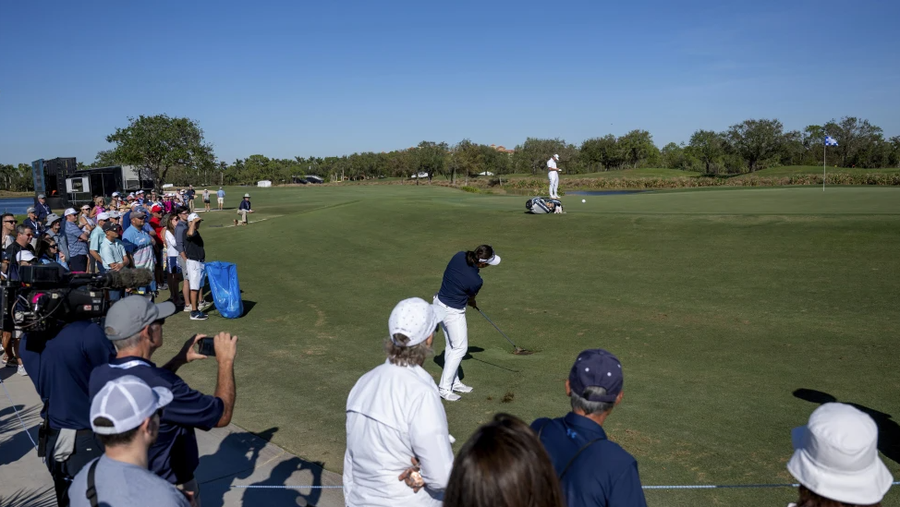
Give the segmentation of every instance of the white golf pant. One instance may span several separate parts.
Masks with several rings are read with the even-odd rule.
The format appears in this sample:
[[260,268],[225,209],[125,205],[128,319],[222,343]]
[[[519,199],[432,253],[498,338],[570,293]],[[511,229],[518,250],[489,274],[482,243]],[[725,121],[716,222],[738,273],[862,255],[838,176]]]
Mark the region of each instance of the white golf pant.
[[558,171],[548,171],[549,187],[549,196],[552,198],[558,198],[558,193],[559,180]]
[[439,386],[441,390],[450,391],[454,383],[459,382],[458,369],[464,356],[467,352],[468,344],[466,309],[458,309],[447,306],[435,296],[434,303],[443,307],[446,311],[446,316],[441,325],[446,341],[443,369]]

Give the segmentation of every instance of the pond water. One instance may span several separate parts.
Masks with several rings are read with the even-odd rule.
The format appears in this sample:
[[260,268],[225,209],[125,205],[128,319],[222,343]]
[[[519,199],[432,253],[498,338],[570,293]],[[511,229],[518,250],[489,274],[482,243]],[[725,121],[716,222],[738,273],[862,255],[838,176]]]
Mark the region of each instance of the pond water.
[[568,195],[579,195],[594,196],[609,195],[632,194],[644,192],[646,190],[605,190],[601,191],[566,191],[565,194]]
[[34,199],[31,197],[16,197],[14,198],[0,198],[0,212],[7,213],[12,213],[22,215],[26,213],[27,208],[34,205]]

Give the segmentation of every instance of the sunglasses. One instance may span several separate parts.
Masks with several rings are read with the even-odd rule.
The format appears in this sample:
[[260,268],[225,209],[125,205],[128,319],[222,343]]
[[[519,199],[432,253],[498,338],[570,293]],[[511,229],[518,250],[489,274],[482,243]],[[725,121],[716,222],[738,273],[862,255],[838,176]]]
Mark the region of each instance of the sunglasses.
[[58,248],[58,245],[54,244],[50,244],[49,246],[48,244],[48,248]]
[[4,223],[16,224],[18,222],[15,220],[5,220]]

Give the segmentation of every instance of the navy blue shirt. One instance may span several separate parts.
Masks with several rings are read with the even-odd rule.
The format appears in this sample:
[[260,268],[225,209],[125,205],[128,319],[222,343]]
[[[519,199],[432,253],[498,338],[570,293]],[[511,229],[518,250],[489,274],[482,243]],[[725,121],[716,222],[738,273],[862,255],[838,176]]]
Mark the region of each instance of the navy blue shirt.
[[49,414],[42,413],[43,417],[49,417],[50,427],[54,429],[69,429],[82,430],[91,428],[89,417],[91,398],[89,394],[89,378],[94,367],[107,364],[115,355],[114,347],[97,324],[86,321],[78,321],[67,325],[53,338],[47,341],[43,349],[39,351],[40,341],[30,342],[27,332],[21,342],[20,353],[26,370],[43,402],[49,401]]
[[157,367],[153,363],[138,357],[115,358],[94,370],[90,377],[90,392],[93,397],[108,381],[127,375],[133,375],[139,377],[152,387],[165,387],[173,393],[173,401],[164,408],[157,441],[148,449],[149,469],[162,478],[173,484],[183,484],[194,478],[194,472],[199,464],[199,453],[194,427],[206,431],[216,426],[224,411],[224,402],[219,398],[201,393],[192,389],[179,377],[171,371]]
[[48,215],[53,212],[52,211],[48,204],[38,202],[35,204],[37,220],[43,223]]
[[28,218],[23,221],[23,225],[32,229],[34,234],[34,238],[39,238],[44,231],[44,227],[40,219],[34,220]]
[[469,298],[474,298],[482,287],[483,281],[479,274],[479,268],[466,264],[466,251],[461,251],[453,256],[444,272],[442,284],[438,294],[440,301],[451,308],[465,309]]
[[250,201],[245,199],[244,201],[243,199],[239,205],[239,210],[252,210]]
[[618,444],[609,441],[603,428],[589,418],[570,412],[565,417],[555,419],[541,418],[532,423],[531,428],[537,432],[552,461],[557,474],[561,474],[578,451],[591,441],[597,440],[580,453],[560,481],[568,507],[592,506],[631,507],[647,507],[640,481],[636,460]]

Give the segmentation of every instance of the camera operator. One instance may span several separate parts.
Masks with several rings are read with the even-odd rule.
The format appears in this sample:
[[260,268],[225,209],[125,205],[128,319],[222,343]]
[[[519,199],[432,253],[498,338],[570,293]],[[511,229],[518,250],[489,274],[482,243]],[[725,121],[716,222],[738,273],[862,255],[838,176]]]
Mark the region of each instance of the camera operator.
[[141,296],[128,296],[112,306],[107,315],[105,325],[106,336],[115,346],[117,353],[108,365],[98,367],[90,376],[90,393],[97,394],[108,381],[127,375],[137,376],[152,387],[164,387],[172,392],[173,400],[162,415],[158,439],[149,449],[149,469],[161,477],[185,491],[191,492],[194,504],[199,505],[199,486],[193,474],[199,464],[199,452],[194,428],[205,430],[227,426],[231,421],[235,400],[234,362],[237,337],[223,332],[214,337],[215,358],[218,362],[218,373],[215,393],[212,397],[191,389],[176,373],[179,367],[195,360],[207,358],[194,350],[195,345],[204,335],[197,335],[188,339],[178,354],[161,368],[150,361],[153,353],[163,345],[162,329],[165,319],[177,311],[171,302],[156,304]]
[[64,507],[69,504],[68,489],[73,477],[88,463],[103,454],[102,446],[95,440],[89,418],[91,399],[88,392],[88,384],[91,372],[96,367],[108,364],[115,352],[99,325],[89,321],[76,321],[66,325],[49,340],[36,333],[24,333],[19,350],[24,366],[44,404],[41,414],[44,420],[39,436],[41,455],[45,452],[46,463],[52,477],[59,507]]

